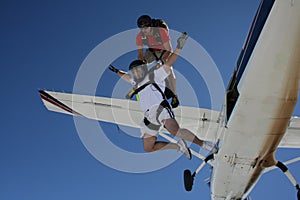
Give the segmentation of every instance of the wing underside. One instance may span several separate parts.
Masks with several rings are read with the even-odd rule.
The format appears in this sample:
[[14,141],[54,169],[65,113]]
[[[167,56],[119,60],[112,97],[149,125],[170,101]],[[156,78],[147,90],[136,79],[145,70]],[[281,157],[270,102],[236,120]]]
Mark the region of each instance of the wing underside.
[[[138,128],[140,127],[140,123],[143,118],[143,113],[140,109],[139,102],[130,100],[111,98],[82,95],[40,90],[39,92],[44,104],[48,110],[65,114],[84,117],[95,120],[113,123],[126,126]],[[179,106],[174,112],[177,120],[181,126],[189,129],[195,133],[198,137],[213,141],[216,139],[216,134],[219,127],[219,120],[220,112],[201,108]],[[300,148],[300,118],[296,117],[292,117],[288,128],[284,136],[279,145],[280,148]]]
[[278,147],[281,148],[300,148],[300,118],[298,117],[292,117],[290,121],[289,125],[285,134],[280,143]]
[[[79,116],[95,120],[113,123],[131,127],[139,128],[143,117],[143,113],[140,109],[139,102],[130,100],[113,98],[99,97],[84,95],[55,92],[40,90],[39,92],[44,104],[48,110],[61,113],[75,116]],[[180,106],[174,110],[176,118],[181,127],[187,128],[194,132],[199,138],[205,138],[214,142],[219,125],[218,121],[220,112],[207,109],[183,106]]]

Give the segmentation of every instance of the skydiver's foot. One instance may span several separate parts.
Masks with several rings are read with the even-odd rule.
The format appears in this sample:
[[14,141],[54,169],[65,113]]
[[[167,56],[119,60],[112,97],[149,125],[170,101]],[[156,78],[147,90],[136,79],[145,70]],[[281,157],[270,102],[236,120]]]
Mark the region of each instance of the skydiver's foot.
[[206,150],[211,152],[212,153],[217,153],[218,149],[217,145],[218,147],[217,142],[215,145],[213,142],[207,141],[203,141],[203,143],[202,148],[206,149]]
[[174,95],[172,98],[171,104],[172,108],[175,108],[179,106],[179,100],[177,96],[178,95]]
[[187,156],[188,159],[191,160],[192,156],[191,152],[186,143],[184,140],[180,139],[177,144],[179,147],[179,151]]

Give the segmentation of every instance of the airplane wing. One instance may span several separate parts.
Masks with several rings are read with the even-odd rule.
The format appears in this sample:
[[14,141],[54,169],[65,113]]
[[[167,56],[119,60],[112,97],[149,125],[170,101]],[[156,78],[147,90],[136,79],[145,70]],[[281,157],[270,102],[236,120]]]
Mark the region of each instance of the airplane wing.
[[278,147],[281,148],[300,148],[300,118],[298,117],[292,117],[290,121],[289,125],[285,134],[280,143]]
[[[40,90],[39,92],[44,104],[48,110],[75,116],[80,116],[95,120],[113,123],[136,128],[140,128],[140,123],[143,118],[143,113],[140,109],[139,102],[131,100],[101,97],[65,93]],[[192,131],[200,138],[205,138],[206,140],[215,141],[217,136],[216,136],[219,126],[220,112],[212,110],[200,108],[183,106],[180,106],[174,110],[175,115],[179,125]],[[288,128],[284,136],[279,145],[280,148],[300,148],[300,118],[296,117],[292,117]],[[163,128],[162,131],[166,131]]]
[[[139,128],[143,117],[143,113],[140,109],[139,102],[131,100],[111,98],[65,93],[40,90],[39,92],[43,102],[47,109],[51,111],[77,116],[85,117],[90,119],[118,124],[131,127]],[[220,112],[212,110],[200,108],[183,106],[180,106],[174,110],[175,115],[179,125],[192,131],[200,138],[205,138],[206,140],[215,141],[218,128],[219,128],[219,120]],[[165,131],[163,127],[161,131]]]

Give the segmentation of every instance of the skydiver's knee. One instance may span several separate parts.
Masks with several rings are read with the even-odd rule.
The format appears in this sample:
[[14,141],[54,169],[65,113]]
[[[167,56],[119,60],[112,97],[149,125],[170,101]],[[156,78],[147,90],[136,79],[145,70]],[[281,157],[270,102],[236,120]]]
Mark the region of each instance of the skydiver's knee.
[[156,136],[151,136],[147,134],[144,134],[144,139],[143,137],[144,145],[144,151],[147,152],[152,152],[154,151],[154,147],[156,140]]
[[153,146],[144,146],[144,151],[147,152],[153,152],[154,150]]
[[164,124],[166,129],[173,135],[176,135],[178,131],[180,128],[176,120],[174,119],[168,119],[164,122],[166,123]]

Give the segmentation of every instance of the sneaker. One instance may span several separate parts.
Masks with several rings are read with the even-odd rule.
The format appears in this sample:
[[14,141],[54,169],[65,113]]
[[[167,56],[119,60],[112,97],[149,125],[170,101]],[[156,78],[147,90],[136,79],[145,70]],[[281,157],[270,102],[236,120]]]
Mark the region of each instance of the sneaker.
[[179,106],[179,100],[177,96],[178,95],[174,95],[172,98],[171,104],[172,108],[175,108]]
[[187,156],[187,157],[190,161],[192,157],[192,155],[189,148],[188,147],[185,141],[181,139],[180,139],[177,144],[179,147],[179,151]]
[[202,148],[206,149],[206,150],[211,152],[212,153],[216,153],[218,150],[217,144],[212,143],[214,142],[207,141],[203,141],[203,143]]

